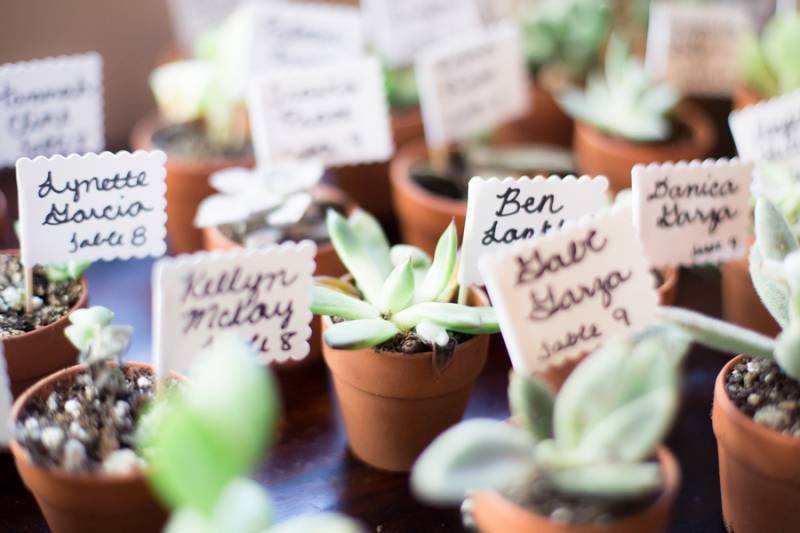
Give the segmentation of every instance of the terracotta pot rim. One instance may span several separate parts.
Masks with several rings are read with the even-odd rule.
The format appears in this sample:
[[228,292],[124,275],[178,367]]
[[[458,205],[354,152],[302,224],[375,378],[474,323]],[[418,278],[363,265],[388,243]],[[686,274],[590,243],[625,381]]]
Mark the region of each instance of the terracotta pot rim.
[[730,399],[725,386],[725,381],[735,365],[748,355],[740,354],[726,363],[716,378],[714,390],[714,409],[723,413],[739,431],[754,434],[759,438],[773,441],[782,447],[797,448],[800,453],[800,437],[795,437],[771,429],[756,422],[750,417],[740,411]]
[[[100,474],[96,473],[80,472],[75,473],[56,468],[42,468],[31,461],[28,451],[17,441],[15,433],[12,433],[9,446],[16,459],[24,461],[33,469],[46,472],[48,476],[73,483],[95,484],[99,482],[103,483],[123,485],[146,478],[147,468],[140,468],[133,472],[121,473],[108,473]],[[87,365],[79,364],[60,370],[41,379],[21,394],[14,402],[11,414],[11,423],[15,426],[20,413],[25,404],[33,397],[37,395],[42,389],[60,381],[72,378],[77,374],[87,369]],[[154,373],[153,364],[138,362],[126,362],[127,366],[138,368],[145,368]]]
[[[69,320],[69,315],[78,309],[87,306],[88,302],[88,295],[89,287],[85,276],[81,276],[80,285],[81,283],[81,292],[78,299],[64,316],[49,324],[24,333],[7,337],[2,341],[5,343],[21,341],[39,333],[50,330],[62,325]],[[10,255],[19,256],[19,249],[6,249],[0,251],[0,255]]]

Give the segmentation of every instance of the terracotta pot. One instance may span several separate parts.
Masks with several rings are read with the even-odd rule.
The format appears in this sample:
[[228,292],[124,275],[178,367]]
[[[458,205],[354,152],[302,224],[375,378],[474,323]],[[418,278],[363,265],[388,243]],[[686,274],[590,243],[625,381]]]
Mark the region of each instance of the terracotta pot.
[[677,118],[688,130],[688,138],[682,138],[676,141],[659,143],[635,143],[622,138],[609,136],[589,124],[579,121],[575,124],[574,147],[577,165],[581,174],[595,175],[606,175],[609,180],[609,192],[616,193],[631,186],[631,169],[635,164],[700,159],[707,157],[716,143],[716,132],[712,122],[705,111],[688,102],[683,102],[677,110]]
[[536,82],[530,82],[529,96],[531,111],[525,116],[497,128],[493,136],[494,141],[501,145],[522,144],[543,144],[556,145],[568,148],[572,146],[574,122],[569,116],[565,114],[549,92],[540,87]]
[[[59,370],[75,365],[78,358],[78,351],[64,335],[64,330],[70,323],[67,315],[48,325],[22,334],[4,338],[3,343],[12,395],[16,398],[37,381]],[[81,281],[81,293],[78,300],[69,312],[88,306],[89,294],[88,284],[84,276]],[[2,250],[0,254],[7,255],[19,255],[19,250]]]
[[712,426],[717,439],[723,515],[724,522],[728,531],[738,533],[752,533],[800,531],[800,514],[796,511],[800,500],[800,439],[774,431],[755,422],[736,407],[727,394],[725,380],[735,365],[744,356],[740,355],[727,363],[716,379],[712,412]]
[[[440,376],[435,375],[432,365],[432,352],[411,355],[393,352],[377,352],[370,348],[361,350],[336,350],[323,343],[323,355],[332,375],[350,447],[355,456],[371,466],[388,471],[408,472],[418,456],[441,432],[461,420],[475,380],[481,372],[487,356],[489,335],[479,335],[457,346],[452,363]],[[488,299],[482,291],[472,288],[469,297],[469,305],[488,306]],[[330,325],[330,319],[324,316],[322,324],[323,334]]]
[[483,533],[656,533],[667,530],[670,512],[680,486],[680,466],[670,451],[663,446],[658,448],[658,456],[664,479],[664,488],[661,494],[650,506],[635,514],[614,522],[600,525],[593,524],[579,525],[571,525],[551,521],[548,517],[539,515],[512,502],[495,492],[478,492],[472,496],[472,514],[478,528]]
[[[104,533],[110,531],[121,533],[141,533],[161,531],[167,516],[148,487],[143,472],[114,475],[105,475],[82,473],[70,473],[62,470],[42,468],[32,463],[27,452],[13,437],[10,446],[18,471],[27,488],[32,492],[51,530],[55,533]],[[12,420],[16,421],[24,405],[34,397],[46,398],[59,382],[74,380],[76,375],[86,367],[82,365],[76,365],[53,374],[37,383],[16,400],[12,413]],[[129,365],[152,370],[152,365],[140,363],[129,363]]]
[[764,98],[754,90],[743,85],[736,89],[733,96],[733,109],[738,110],[761,102]]
[[[339,277],[346,273],[346,269],[339,259],[332,245],[328,242],[319,245],[315,257],[316,266],[315,275],[321,275]],[[291,361],[271,364],[277,368],[296,368],[306,366],[318,360],[321,354],[321,330],[320,317],[314,316],[311,323],[312,332],[309,340],[310,350],[307,357],[299,361]],[[202,229],[204,249],[209,251],[238,249],[243,246],[231,240],[216,228],[216,227]],[[355,204],[340,190],[325,184],[320,184],[316,186],[324,191],[323,196],[334,199],[342,203],[348,213],[355,208]]]
[[725,262],[720,265],[721,277],[722,307],[722,315],[724,320],[761,333],[774,338],[780,333],[781,329],[779,325],[764,306],[753,285],[749,271],[749,249],[752,244],[752,240],[748,247],[748,252],[742,259]]
[[[537,373],[536,376],[545,381],[553,391],[558,391],[571,373],[577,366],[589,353],[585,353],[575,358],[564,361],[557,365],[552,366],[543,371]],[[661,286],[657,288],[659,299],[659,304],[665,306],[674,304],[677,291],[680,270],[675,267],[668,267],[662,270],[664,281]]]
[[[212,158],[201,160],[184,159],[168,153],[166,168],[167,228],[170,251],[175,254],[189,253],[203,249],[203,236],[201,231],[194,227],[193,222],[198,205],[205,198],[215,192],[208,182],[209,176],[213,173],[228,167],[252,167],[256,164],[252,155],[238,159],[220,158]],[[153,135],[165,125],[155,115],[147,116],[137,123],[132,132],[131,143],[133,149],[150,150],[155,148],[152,141]]]
[[[378,218],[384,228],[390,233],[394,231],[397,225],[395,212],[391,200],[389,181],[389,162],[379,162],[359,165],[351,165],[331,168],[329,172],[332,183],[347,193],[358,205]],[[391,125],[395,148],[399,149],[412,141],[423,137],[423,128],[421,114],[418,107],[391,110]]]

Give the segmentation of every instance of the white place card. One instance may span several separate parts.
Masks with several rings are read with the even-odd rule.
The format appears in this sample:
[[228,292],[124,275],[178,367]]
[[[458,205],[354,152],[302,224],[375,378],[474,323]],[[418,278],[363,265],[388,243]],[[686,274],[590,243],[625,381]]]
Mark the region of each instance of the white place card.
[[513,247],[482,257],[479,264],[481,273],[496,311],[503,336],[515,369],[528,374],[540,371],[593,350],[611,337],[644,327],[651,321],[658,305],[658,297],[651,272],[633,228],[630,205],[616,205],[533,241],[519,243]]
[[459,271],[459,286],[483,285],[478,266],[479,258],[510,246],[522,240],[536,239],[561,226],[568,221],[575,220],[599,210],[607,204],[606,193],[609,181],[604,177],[568,176],[563,178],[554,175],[547,178],[543,176],[499,179],[474,177],[469,181],[467,210],[461,256],[461,267]]
[[253,81],[248,98],[248,104],[253,138],[258,165],[267,167],[277,163],[316,160],[328,166],[336,166],[388,160],[394,152],[382,70],[376,57],[365,57],[324,65],[312,66],[301,69],[275,69]]
[[775,98],[732,112],[729,119],[730,125],[739,156],[744,160],[757,162],[766,161],[786,161],[800,157],[800,89]]
[[223,252],[204,252],[159,260],[153,270],[153,340],[157,374],[162,377],[172,372],[186,373],[201,350],[209,345],[214,336],[224,333],[236,334],[249,341],[264,363],[300,360],[308,354],[312,314],[310,309],[316,246],[311,240],[298,243],[289,242],[264,248],[235,250]]
[[529,104],[528,89],[528,77],[521,46],[519,29],[511,24],[500,24],[490,29],[441,42],[423,50],[417,58],[416,70],[426,141],[429,146],[441,146],[492,130],[496,126],[521,116],[527,112]]
[[751,204],[750,195],[753,171],[752,163],[724,159],[710,160],[646,165],[636,165],[632,171],[632,189],[634,222],[648,259],[656,267],[715,263],[741,258],[746,252],[746,242],[751,223]]
[[189,51],[193,49],[197,38],[207,31],[215,29],[221,25],[228,15],[233,13],[242,0],[168,0],[169,13],[174,36],[182,49]]
[[402,66],[412,64],[416,56],[423,48],[447,37],[478,31],[482,26],[481,12],[475,0],[362,0],[366,27],[375,50],[385,63],[391,66]]
[[102,57],[95,52],[81,55],[55,57],[0,66],[0,167],[13,165],[18,158],[101,151],[104,147],[104,131]]
[[740,81],[740,40],[745,33],[754,27],[745,3],[709,3],[695,4],[658,1],[651,5],[646,58],[646,66],[651,75],[658,79],[664,79],[684,93],[694,95],[724,97],[730,96]]
[[0,446],[6,446],[11,438],[13,427],[11,417],[12,413],[13,401],[7,368],[7,364],[2,343],[0,343]]
[[163,255],[166,250],[166,211],[165,154],[160,151],[137,151],[133,153],[122,151],[110,153],[44,157],[19,159],[16,164],[20,227],[21,259],[24,265],[62,263],[71,260],[108,260]]

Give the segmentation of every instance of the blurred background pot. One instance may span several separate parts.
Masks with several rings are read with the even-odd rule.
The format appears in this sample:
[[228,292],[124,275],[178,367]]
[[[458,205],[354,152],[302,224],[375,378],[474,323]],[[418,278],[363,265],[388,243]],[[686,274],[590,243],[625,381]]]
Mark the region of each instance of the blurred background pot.
[[568,148],[572,146],[574,122],[569,116],[564,113],[549,92],[536,83],[531,82],[529,91],[530,111],[526,116],[501,126],[494,132],[493,139],[500,144],[538,143],[562,146]]

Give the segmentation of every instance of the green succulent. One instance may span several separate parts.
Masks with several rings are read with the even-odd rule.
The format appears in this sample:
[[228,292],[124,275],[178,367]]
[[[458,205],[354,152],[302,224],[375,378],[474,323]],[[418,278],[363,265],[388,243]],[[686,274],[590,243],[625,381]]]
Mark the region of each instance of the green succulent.
[[555,65],[561,68],[573,79],[582,80],[589,69],[598,63],[600,49],[606,38],[610,27],[611,13],[608,3],[604,0],[548,0],[524,5],[520,14],[525,56],[531,72],[538,72],[542,67]]
[[353,278],[355,287],[338,280],[318,280],[312,291],[312,310],[315,314],[339,317],[346,320],[329,325],[323,340],[334,349],[360,349],[378,345],[403,332],[413,331],[435,348],[451,345],[450,332],[481,334],[498,332],[498,326],[494,310],[490,307],[473,307],[451,303],[457,288],[456,281],[458,240],[455,223],[451,222],[438,241],[433,259],[420,249],[406,245],[391,247],[377,220],[365,211],[356,208],[347,219],[333,210],[328,210],[327,221],[328,233],[338,256]]
[[769,21],[760,37],[752,33],[744,36],[741,47],[741,62],[744,80],[747,86],[759,93],[763,97],[773,97],[800,88],[800,58],[796,52],[800,47],[800,14],[782,14]]
[[403,66],[399,67],[384,67],[384,76],[387,94],[387,98],[392,108],[412,107],[418,105],[419,99],[415,73],[413,66]]
[[585,90],[573,88],[567,90],[559,96],[558,100],[564,111],[577,120],[582,120],[609,134],[617,135],[636,142],[652,142],[668,140],[672,133],[671,116],[680,100],[680,94],[668,85],[652,82],[641,61],[631,56],[626,43],[612,35],[608,44],[605,62],[605,76],[595,73],[588,77]]
[[538,477],[566,496],[613,500],[629,499],[657,491],[662,485],[660,466],[653,459],[657,447],[670,427],[676,413],[679,395],[679,366],[690,339],[674,328],[653,325],[637,335],[613,339],[578,365],[555,397],[539,379],[512,374],[508,394],[514,423],[484,419],[475,419],[461,422],[438,437],[423,453],[412,468],[411,485],[416,495],[427,502],[442,504],[457,504],[475,490],[494,490],[519,501]]
[[81,363],[92,364],[100,362],[111,362],[119,364],[122,356],[128,349],[133,331],[131,326],[120,326],[110,324],[115,314],[110,310],[101,306],[94,306],[87,309],[78,309],[69,314],[70,325],[65,328],[64,333],[67,338],[81,353]]

